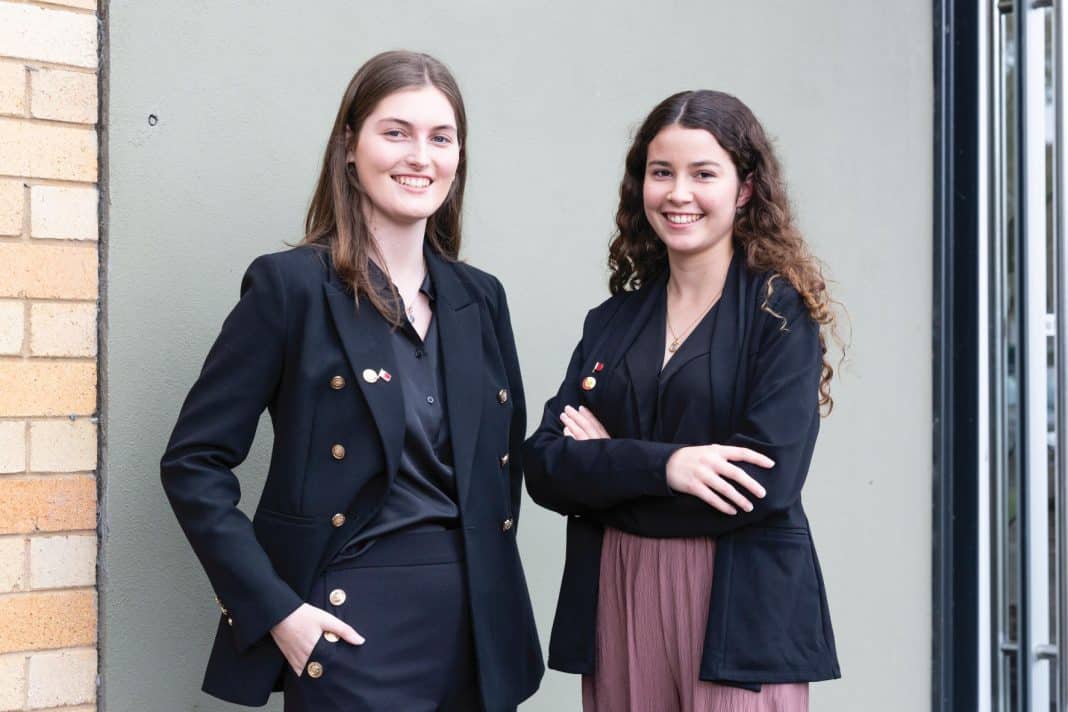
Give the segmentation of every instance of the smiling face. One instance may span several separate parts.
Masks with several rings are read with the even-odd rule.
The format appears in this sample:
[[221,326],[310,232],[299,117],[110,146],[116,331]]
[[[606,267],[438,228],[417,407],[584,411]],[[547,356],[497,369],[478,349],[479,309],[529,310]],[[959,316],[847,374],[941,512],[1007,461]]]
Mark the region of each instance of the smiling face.
[[446,200],[456,174],[460,156],[460,144],[455,113],[447,97],[434,86],[421,86],[395,92],[382,99],[361,126],[355,145],[348,151],[348,161],[354,164],[360,184],[369,200],[366,217],[373,226],[387,222],[397,226],[407,226],[430,217]]
[[740,181],[732,158],[709,131],[672,124],[661,130],[649,144],[643,186],[643,202],[645,215],[653,229],[671,252],[682,255],[691,255],[729,246],[736,210],[748,200],[752,190],[750,181]]

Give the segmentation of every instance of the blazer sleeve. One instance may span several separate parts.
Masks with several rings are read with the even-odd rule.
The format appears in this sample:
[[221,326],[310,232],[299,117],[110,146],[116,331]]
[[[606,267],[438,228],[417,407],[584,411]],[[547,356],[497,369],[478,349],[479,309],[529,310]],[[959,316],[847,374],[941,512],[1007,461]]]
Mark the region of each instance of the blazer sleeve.
[[640,497],[663,498],[671,497],[674,492],[667,486],[665,469],[668,458],[683,445],[624,438],[578,441],[564,435],[559,417],[565,405],[577,406],[581,401],[579,389],[580,371],[585,360],[583,343],[589,336],[594,311],[587,316],[582,339],[573,352],[564,380],[555,396],[546,403],[541,424],[524,445],[524,464],[527,480],[527,488],[533,500],[542,506],[563,514],[580,514],[594,509],[605,508]]
[[271,628],[302,604],[301,598],[278,575],[256,538],[249,518],[237,508],[241,489],[233,469],[247,457],[260,416],[278,386],[283,366],[286,334],[284,289],[280,273],[266,255],[255,260],[244,275],[239,302],[228,315],[198,377],[187,396],[161,462],[161,483],[179,522],[231,622],[237,649],[242,652],[269,632]]
[[509,433],[509,461],[508,468],[512,517],[515,524],[518,525],[522,489],[523,471],[521,452],[526,430],[526,405],[516,345],[512,328],[505,290],[498,280],[497,285],[497,309],[494,318],[494,325],[496,337],[502,356],[512,401],[512,412]]
[[819,327],[809,314],[801,298],[792,288],[787,288],[782,298],[770,307],[787,320],[785,324],[776,316],[764,314],[760,345],[756,354],[749,391],[743,411],[737,419],[737,430],[722,444],[746,447],[768,456],[776,463],[768,469],[747,463],[735,462],[766,489],[766,498],[759,499],[738,488],[753,504],[753,511],[727,516],[692,495],[684,494],[671,498],[643,498],[594,514],[597,521],[632,534],[649,537],[716,537],[759,522],[788,509],[797,501],[806,478],[819,426],[818,388],[822,370],[822,348],[819,341]]

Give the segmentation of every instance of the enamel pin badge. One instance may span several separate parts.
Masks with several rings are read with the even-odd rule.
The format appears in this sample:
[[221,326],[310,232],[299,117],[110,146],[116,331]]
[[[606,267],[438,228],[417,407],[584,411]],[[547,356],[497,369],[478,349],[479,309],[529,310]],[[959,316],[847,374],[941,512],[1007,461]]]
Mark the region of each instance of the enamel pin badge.
[[[597,386],[597,379],[593,376],[588,376],[582,380],[581,385],[582,389],[586,391],[591,391]],[[604,367],[604,363],[597,361],[592,369],[593,373],[598,373],[602,371]]]
[[392,377],[390,373],[384,369],[376,370],[369,368],[362,371],[362,377],[365,382],[372,384],[381,380],[387,383],[390,382]]

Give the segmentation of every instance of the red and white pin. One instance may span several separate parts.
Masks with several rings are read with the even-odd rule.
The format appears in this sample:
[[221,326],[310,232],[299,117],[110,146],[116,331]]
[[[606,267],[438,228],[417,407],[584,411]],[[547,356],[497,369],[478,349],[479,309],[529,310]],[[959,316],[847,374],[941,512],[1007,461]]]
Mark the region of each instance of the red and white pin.
[[369,368],[362,371],[362,378],[368,383],[375,383],[379,380],[389,383],[392,377],[390,373],[384,369],[376,370]]

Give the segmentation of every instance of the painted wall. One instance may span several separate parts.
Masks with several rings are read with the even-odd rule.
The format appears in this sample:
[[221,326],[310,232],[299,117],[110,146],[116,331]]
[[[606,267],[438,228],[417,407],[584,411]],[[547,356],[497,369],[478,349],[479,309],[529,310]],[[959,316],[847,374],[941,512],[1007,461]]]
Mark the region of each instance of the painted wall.
[[[533,422],[560,379],[586,310],[606,296],[605,261],[623,158],[631,133],[653,104],[674,91],[699,87],[724,89],[746,100],[776,139],[800,222],[852,319],[850,360],[834,388],[838,406],[824,425],[805,496],[829,591],[844,679],[813,686],[812,710],[927,710],[930,692],[932,64],[928,2],[671,2],[657,7],[635,0],[596,3],[436,1],[406,5],[341,2],[113,2],[110,6],[110,229],[108,233],[104,532],[101,573],[104,709],[231,710],[198,690],[217,614],[210,587],[168,508],[158,482],[158,461],[180,405],[225,314],[236,300],[241,273],[254,256],[300,240],[302,219],[338,100],[354,69],[379,50],[401,47],[428,51],[451,65],[465,93],[470,120],[465,256],[501,278],[509,292]],[[547,642],[562,565],[563,519],[525,502],[520,541],[543,641]],[[578,710],[578,678],[552,672],[524,710]],[[270,451],[267,423],[241,472],[246,512],[254,506]]]

